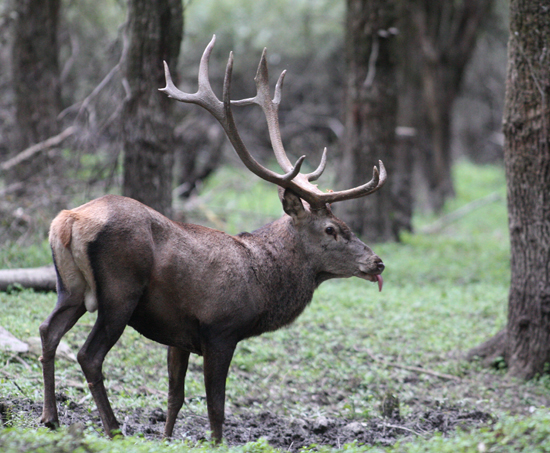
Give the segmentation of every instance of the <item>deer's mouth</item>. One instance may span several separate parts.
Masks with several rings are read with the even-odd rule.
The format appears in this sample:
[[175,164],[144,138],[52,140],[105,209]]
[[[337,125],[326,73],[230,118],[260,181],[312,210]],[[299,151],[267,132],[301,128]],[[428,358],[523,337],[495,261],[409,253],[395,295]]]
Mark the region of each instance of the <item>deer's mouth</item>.
[[381,275],[379,274],[373,274],[369,273],[361,272],[360,273],[359,277],[372,282],[377,282],[378,284],[379,292],[383,291],[382,290],[383,284],[383,279]]
[[377,275],[369,275],[370,279],[370,281],[379,283],[378,284],[379,292],[383,291],[382,290],[383,284],[383,279],[381,275],[379,274],[375,274]]

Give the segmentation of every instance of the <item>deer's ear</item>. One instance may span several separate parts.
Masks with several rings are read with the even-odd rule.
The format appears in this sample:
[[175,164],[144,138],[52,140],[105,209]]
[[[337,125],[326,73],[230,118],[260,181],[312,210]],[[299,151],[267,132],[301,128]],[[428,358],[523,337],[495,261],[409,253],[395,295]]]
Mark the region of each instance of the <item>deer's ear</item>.
[[307,213],[306,209],[305,209],[301,199],[293,192],[287,189],[281,195],[281,200],[283,207],[285,213],[292,217],[295,221],[299,221],[306,217]]

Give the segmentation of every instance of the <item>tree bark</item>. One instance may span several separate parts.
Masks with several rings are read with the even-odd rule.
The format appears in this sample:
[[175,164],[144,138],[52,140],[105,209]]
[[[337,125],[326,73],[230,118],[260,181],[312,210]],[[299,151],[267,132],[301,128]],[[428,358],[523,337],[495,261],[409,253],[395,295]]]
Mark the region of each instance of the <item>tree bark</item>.
[[[508,321],[505,332],[506,341],[501,342],[501,355],[507,363],[510,375],[518,378],[529,379],[546,371],[550,358],[550,131],[550,57],[548,50],[550,43],[550,23],[548,19],[548,7],[537,0],[510,0],[510,37],[508,47],[508,64],[503,128],[505,137],[505,161],[507,184],[508,211],[511,246],[511,278],[508,309]],[[477,348],[480,356],[488,355],[488,350],[481,346]],[[488,345],[499,343],[489,340]]]
[[511,250],[511,279],[507,330],[508,334],[507,344],[509,373],[514,376],[527,379],[544,371],[545,364],[550,362],[550,124],[550,58],[548,51],[550,44],[550,23],[548,19],[548,5],[535,0],[512,0],[510,4],[511,18],[504,123],[505,145],[505,157]]
[[129,0],[128,24],[127,32],[129,45],[123,71],[131,92],[125,103],[123,111],[123,129],[124,171],[123,194],[136,199],[171,217],[173,167],[174,163],[173,135],[174,123],[171,113],[175,103],[157,90],[165,85],[162,61],[166,61],[174,73],[176,68],[183,32],[183,13],[181,0]]
[[[61,95],[59,73],[57,32],[60,7],[60,0],[21,0],[16,2],[15,11],[14,38],[12,52],[13,70],[13,83],[15,98],[16,122],[17,126],[13,152],[18,152],[57,134],[58,130],[57,116],[61,109]],[[43,167],[47,161],[43,155],[42,158],[31,161],[14,169],[10,176],[11,180],[27,179]]]
[[382,159],[388,170],[389,180],[384,189],[371,196],[348,201],[341,204],[342,215],[353,230],[368,241],[389,241],[398,239],[395,223],[394,206],[392,202],[392,172],[394,164],[394,153],[397,110],[397,91],[394,56],[394,41],[396,14],[396,1],[373,0],[347,0],[346,32],[346,55],[347,71],[345,101],[345,128],[339,186],[345,188],[364,184],[370,176],[372,166]]

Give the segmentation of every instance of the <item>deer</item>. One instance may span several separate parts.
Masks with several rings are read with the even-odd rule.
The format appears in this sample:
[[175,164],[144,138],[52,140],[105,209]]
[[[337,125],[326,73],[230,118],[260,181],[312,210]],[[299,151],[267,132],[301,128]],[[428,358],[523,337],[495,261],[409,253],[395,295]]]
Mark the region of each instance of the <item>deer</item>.
[[[293,166],[283,147],[278,118],[278,110],[285,71],[280,75],[271,98],[265,48],[262,54],[255,79],[257,93],[252,99],[230,100],[230,90],[233,54],[229,55],[223,86],[223,100],[218,99],[210,85],[208,64],[215,41],[215,34],[200,59],[197,93],[183,93],[173,83],[168,66],[164,63],[166,87],[159,89],[174,100],[202,106],[220,123],[234,149],[246,167],[257,176],[277,186],[284,213],[282,217],[250,233],[245,232],[234,236],[199,225],[177,223],[138,201],[117,195],[107,195],[70,210],[62,210],[51,223],[49,237],[57,278],[57,302],[52,312],[40,326],[44,391],[44,401],[41,422],[53,429],[59,426],[55,395],[55,353],[61,338],[87,312],[97,312],[97,318],[77,357],[99,413],[106,434],[111,437],[121,432],[108,398],[101,370],[105,357],[128,325],[147,338],[167,346],[167,362],[169,385],[164,438],[170,438],[185,397],[184,385],[190,354],[202,355],[208,417],[213,441],[221,442],[224,419],[226,380],[236,346],[241,340],[283,327],[293,322],[311,301],[316,287],[329,279],[355,277],[383,285],[381,274],[385,267],[381,259],[331,212],[331,203],[369,195],[380,189],[388,177],[384,165],[374,166],[372,180],[362,185],[348,190],[323,192],[311,183],[321,176],[326,166],[327,152],[325,147],[319,166],[311,173],[299,173],[305,156],[301,156]],[[232,106],[254,105],[261,106],[266,119],[274,155],[283,172],[277,173],[260,164],[250,153],[241,139],[232,112]]]

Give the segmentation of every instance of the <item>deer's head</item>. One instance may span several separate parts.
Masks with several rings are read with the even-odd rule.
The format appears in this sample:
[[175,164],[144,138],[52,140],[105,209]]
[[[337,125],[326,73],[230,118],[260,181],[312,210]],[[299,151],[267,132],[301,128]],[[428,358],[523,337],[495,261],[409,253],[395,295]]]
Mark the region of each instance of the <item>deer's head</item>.
[[378,282],[380,292],[383,284],[381,274],[385,267],[381,259],[353,233],[346,223],[333,215],[329,205],[314,210],[289,189],[281,193],[281,199],[285,213],[292,218],[292,226],[300,241],[305,253],[310,259],[317,272],[318,283],[333,278],[359,277],[374,282]]

